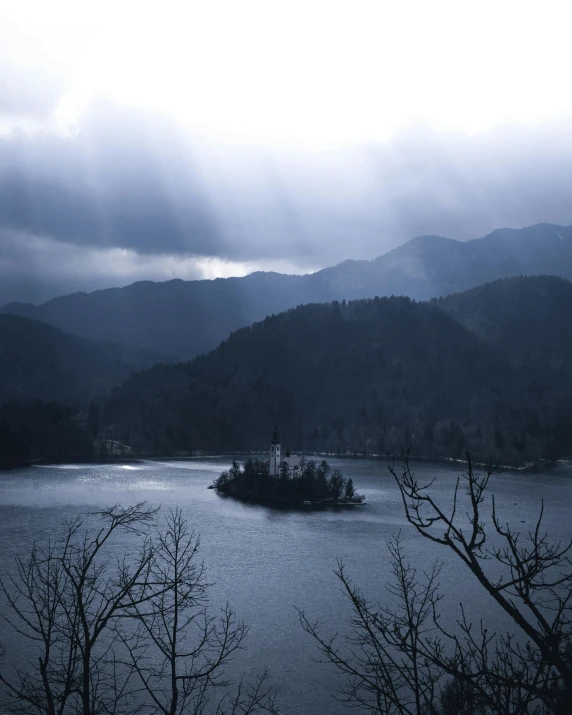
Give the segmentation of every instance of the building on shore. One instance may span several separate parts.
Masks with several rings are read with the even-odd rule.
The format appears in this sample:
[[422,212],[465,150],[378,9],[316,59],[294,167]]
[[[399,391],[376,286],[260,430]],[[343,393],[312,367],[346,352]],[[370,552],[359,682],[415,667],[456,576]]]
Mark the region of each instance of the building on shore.
[[93,449],[94,455],[99,457],[110,456],[129,456],[133,455],[133,451],[131,447],[118,440],[106,439],[94,440]]

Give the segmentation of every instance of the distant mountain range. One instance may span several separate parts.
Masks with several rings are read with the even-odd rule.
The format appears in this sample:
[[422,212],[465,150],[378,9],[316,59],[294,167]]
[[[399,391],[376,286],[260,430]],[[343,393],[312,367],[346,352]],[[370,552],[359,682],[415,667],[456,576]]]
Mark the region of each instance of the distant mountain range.
[[132,372],[146,368],[164,359],[161,354],[127,346],[93,341],[67,334],[47,324],[14,315],[2,314],[0,318],[0,406],[11,401],[25,402],[37,400],[68,402],[77,406],[85,406],[92,397],[100,397],[128,376]]
[[184,364],[158,366],[130,377],[122,386],[114,390],[106,408],[105,422],[115,424],[115,435],[143,451],[159,453],[201,449],[217,451],[265,448],[271,426],[278,422],[285,445],[295,450],[391,454],[412,442],[415,453],[434,457],[463,456],[465,449],[483,459],[496,454],[509,464],[572,454],[572,283],[555,277],[524,277],[499,281],[440,300],[418,302],[396,297],[301,306],[237,331],[211,353]]
[[57,298],[40,305],[12,303],[2,307],[2,312],[15,314],[45,322],[73,334],[91,339],[112,341],[170,355],[184,361],[213,349],[234,330],[301,304],[397,295],[423,300],[458,292],[501,278],[524,275],[546,274],[572,279],[572,227],[541,224],[520,230],[500,229],[483,238],[462,242],[435,236],[419,237],[372,261],[347,261],[310,275],[297,276],[258,272],[245,277],[199,281],[139,282],[127,287],[102,290],[89,294],[77,293]]

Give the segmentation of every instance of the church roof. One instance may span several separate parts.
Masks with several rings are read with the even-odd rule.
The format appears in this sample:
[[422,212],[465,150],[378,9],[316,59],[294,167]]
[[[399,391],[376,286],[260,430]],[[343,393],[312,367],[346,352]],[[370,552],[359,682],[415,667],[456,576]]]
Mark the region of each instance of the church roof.
[[293,455],[288,457],[284,457],[282,461],[287,463],[290,468],[292,468],[299,467],[302,460],[302,457],[301,457],[297,455]]

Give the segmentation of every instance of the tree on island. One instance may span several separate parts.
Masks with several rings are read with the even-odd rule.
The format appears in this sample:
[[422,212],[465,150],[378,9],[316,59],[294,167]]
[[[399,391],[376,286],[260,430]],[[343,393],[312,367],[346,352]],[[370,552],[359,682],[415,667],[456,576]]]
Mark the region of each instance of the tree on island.
[[347,482],[345,486],[345,497],[346,499],[350,499],[354,498],[355,494],[355,490],[353,485],[353,481],[350,477]]
[[287,463],[285,461],[281,464],[280,469],[280,476],[281,480],[286,480],[290,477],[289,471],[290,471]]
[[318,624],[299,611],[302,626],[315,640],[326,663],[330,663],[344,678],[340,693],[343,703],[380,715],[570,715],[572,700],[572,573],[570,555],[572,544],[552,544],[542,532],[543,506],[534,528],[525,537],[502,522],[493,496],[490,504],[490,532],[485,531],[483,505],[494,466],[489,462],[483,474],[477,475],[467,453],[468,467],[463,494],[458,479],[451,506],[443,509],[430,494],[431,484],[419,484],[411,470],[408,455],[404,455],[401,474],[390,468],[400,490],[407,520],[423,537],[451,551],[480,586],[487,603],[501,610],[508,618],[510,629],[500,634],[487,625],[487,617],[473,624],[463,603],[456,628],[447,626],[440,611],[439,564],[420,574],[407,560],[398,537],[387,541],[391,562],[392,580],[387,587],[388,598],[378,602],[369,600],[351,579],[341,561],[336,573],[351,606],[350,633],[346,638],[325,635]]
[[238,463],[239,462],[233,461],[232,465],[229,471],[229,475],[231,479],[233,479],[237,478],[240,474],[240,467]]
[[331,469],[330,465],[325,461],[327,460],[323,460],[318,467],[316,476],[319,484],[321,487],[325,487],[328,483],[329,477],[331,473]]
[[337,501],[344,488],[345,484],[345,480],[340,470],[336,469],[332,471],[329,481],[329,485],[334,495],[334,499]]

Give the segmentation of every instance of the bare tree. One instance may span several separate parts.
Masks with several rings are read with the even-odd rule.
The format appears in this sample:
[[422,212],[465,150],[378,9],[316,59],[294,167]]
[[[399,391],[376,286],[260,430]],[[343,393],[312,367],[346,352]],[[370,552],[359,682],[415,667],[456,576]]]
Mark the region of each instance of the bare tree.
[[39,668],[16,673],[12,679],[0,672],[0,680],[5,686],[13,711],[55,714],[65,713],[66,709],[85,715],[115,711],[125,691],[126,679],[118,679],[112,656],[116,642],[108,625],[124,611],[131,590],[146,579],[153,550],[147,538],[140,541],[136,554],[127,555],[112,562],[109,549],[114,533],[121,530],[139,535],[152,520],[156,511],[141,504],[124,509],[115,506],[92,515],[104,522],[93,537],[80,519],[68,524],[65,536],[61,542],[50,543],[45,549],[35,544],[28,559],[17,558],[16,575],[0,581],[0,587],[7,600],[11,615],[5,618],[21,637],[40,645]]
[[[169,512],[164,530],[159,533],[148,582],[132,593],[129,612],[136,625],[135,629],[122,630],[121,636],[128,654],[127,663],[139,680],[152,705],[148,712],[163,715],[181,715],[186,712],[201,713],[208,707],[212,691],[231,685],[226,677],[225,667],[235,652],[242,648],[248,630],[227,605],[217,617],[209,613],[207,594],[208,585],[203,564],[197,561],[199,539],[190,529],[180,510],[176,509]],[[273,696],[264,685],[268,676],[264,675],[252,682],[242,680],[235,695],[225,694],[217,706],[217,712],[249,713],[260,712],[276,712]]]
[[494,465],[490,462],[479,476],[474,470],[469,455],[464,494],[457,479],[450,508],[441,507],[431,495],[432,482],[420,485],[411,469],[407,453],[403,455],[402,471],[389,467],[400,489],[407,520],[425,538],[451,551],[482,590],[484,596],[507,616],[511,630],[498,634],[483,621],[473,624],[461,603],[461,614],[454,629],[446,627],[440,609],[436,567],[421,579],[406,561],[398,542],[390,542],[394,582],[389,588],[398,601],[397,611],[368,602],[340,568],[337,573],[352,608],[351,633],[343,649],[338,640],[326,637],[301,614],[303,628],[316,639],[325,658],[350,679],[341,694],[347,703],[366,705],[371,712],[409,714],[453,713],[513,715],[519,713],[570,713],[572,704],[572,666],[571,637],[572,593],[571,544],[552,544],[542,530],[543,505],[534,528],[525,536],[502,523],[494,497],[490,501],[490,525],[485,529],[485,499]]
[[56,555],[56,545],[50,541],[44,549],[34,543],[29,559],[16,558],[15,575],[9,575],[0,581],[0,588],[10,608],[11,616],[2,616],[20,637],[34,642],[37,654],[37,667],[27,672],[16,672],[11,680],[4,671],[0,671],[0,682],[4,689],[12,711],[16,713],[35,712],[54,715],[62,713],[75,686],[77,675],[77,651],[75,641],[64,637],[64,619],[58,596],[67,589],[66,575]]
[[[0,671],[3,698],[11,713],[36,713],[48,715],[125,715],[138,712],[200,715],[206,713],[211,689],[228,686],[211,709],[219,714],[277,713],[273,692],[268,688],[266,672],[251,681],[243,679],[232,693],[223,670],[233,653],[240,648],[248,630],[227,605],[218,619],[208,614],[206,594],[207,584],[202,564],[196,562],[197,541],[179,511],[170,512],[165,532],[158,531],[154,540],[149,528],[157,511],[140,504],[126,509],[116,506],[92,514],[100,523],[95,532],[79,519],[68,525],[64,538],[43,548],[35,544],[29,559],[17,558],[15,573],[0,581],[0,588],[8,604],[9,615],[4,618],[18,636],[28,641],[36,660],[10,674]],[[133,535],[133,552],[113,557],[119,548],[114,537],[120,531]]]
[[[100,712],[115,712],[122,697],[127,694],[127,678],[119,679],[115,661],[116,638],[110,625],[123,615],[125,608],[132,603],[132,595],[136,588],[142,600],[146,599],[145,586],[148,581],[154,550],[143,529],[152,522],[157,510],[139,504],[125,509],[117,505],[96,513],[105,523],[93,537],[85,530],[80,538],[76,538],[81,529],[80,521],[70,526],[63,547],[60,562],[67,579],[67,589],[60,596],[61,606],[65,613],[69,637],[76,645],[79,656],[79,676],[76,691],[78,696],[77,711],[85,715],[94,715]],[[117,529],[145,537],[139,540],[137,553],[126,555],[113,561],[105,550]]]
[[432,631],[432,605],[439,600],[436,592],[439,569],[436,565],[429,574],[420,579],[415,569],[405,560],[400,539],[396,537],[387,541],[392,559],[393,582],[386,587],[395,605],[388,607],[368,600],[350,580],[343,565],[339,563],[336,575],[341,583],[343,592],[351,604],[350,634],[343,640],[347,648],[340,644],[338,636],[324,636],[318,623],[310,621],[303,612],[299,611],[302,626],[318,643],[325,662],[332,663],[340,674],[347,676],[340,692],[340,700],[349,705],[358,705],[368,712],[406,715],[428,713],[435,698],[436,688],[441,672],[424,658],[424,638]]

